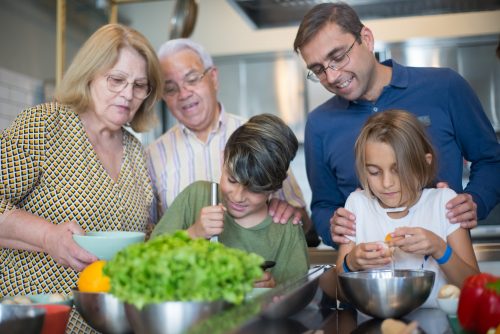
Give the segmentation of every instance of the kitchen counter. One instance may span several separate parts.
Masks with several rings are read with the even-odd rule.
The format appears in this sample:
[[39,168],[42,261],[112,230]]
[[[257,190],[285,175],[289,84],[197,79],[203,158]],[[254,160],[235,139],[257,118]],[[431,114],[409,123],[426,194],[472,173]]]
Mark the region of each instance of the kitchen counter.
[[[347,308],[340,310],[324,308],[320,308],[310,305],[299,313],[289,318],[278,320],[272,320],[260,318],[248,324],[242,328],[234,332],[240,334],[252,334],[256,333],[263,334],[271,333],[276,334],[295,334],[314,333],[318,334],[323,333],[353,334],[360,333],[381,333],[380,327],[383,320],[368,317],[360,313],[353,309]],[[400,319],[408,323],[414,320],[418,321],[420,333],[453,333],[447,317],[445,313],[439,309],[425,309],[421,308]]]

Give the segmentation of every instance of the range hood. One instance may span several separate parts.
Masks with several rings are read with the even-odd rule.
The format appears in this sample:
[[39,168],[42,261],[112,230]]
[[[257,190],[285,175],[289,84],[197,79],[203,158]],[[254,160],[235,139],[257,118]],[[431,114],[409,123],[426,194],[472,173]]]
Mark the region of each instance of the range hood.
[[[467,12],[495,10],[500,9],[500,0],[389,0],[350,0],[344,1],[355,9],[362,20],[371,19],[412,16]],[[302,18],[307,11],[319,3],[334,2],[323,0],[227,0],[245,19],[253,28],[269,28],[291,26],[298,26]]]

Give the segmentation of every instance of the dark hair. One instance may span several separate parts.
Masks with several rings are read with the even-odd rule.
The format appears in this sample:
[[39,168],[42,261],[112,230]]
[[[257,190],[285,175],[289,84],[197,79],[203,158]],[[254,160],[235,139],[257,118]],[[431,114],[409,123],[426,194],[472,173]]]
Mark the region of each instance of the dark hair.
[[307,12],[303,18],[298,29],[297,34],[295,38],[293,47],[295,52],[299,53],[301,47],[308,42],[328,23],[333,23],[339,26],[343,31],[351,34],[358,39],[360,35],[363,25],[354,9],[345,3],[341,2],[335,3],[324,3],[317,5]]
[[[368,185],[366,173],[366,162],[365,158],[366,142],[371,141],[385,143],[393,148],[395,155],[398,173],[402,190],[409,195],[409,204],[414,204],[417,200],[421,190],[426,187],[430,187],[434,185],[437,167],[436,158],[432,145],[426,135],[424,127],[413,114],[403,110],[389,110],[377,113],[368,118],[357,139],[355,144],[356,170],[358,177],[364,189],[369,191],[373,195]],[[425,159],[428,153],[432,155],[432,159],[430,163]]]
[[283,182],[287,177],[287,172],[291,161],[295,157],[298,147],[298,141],[292,130],[278,117],[270,114],[262,114],[253,117],[234,132],[227,141],[224,152],[224,166],[229,174],[240,184],[254,193],[273,192],[281,188]]

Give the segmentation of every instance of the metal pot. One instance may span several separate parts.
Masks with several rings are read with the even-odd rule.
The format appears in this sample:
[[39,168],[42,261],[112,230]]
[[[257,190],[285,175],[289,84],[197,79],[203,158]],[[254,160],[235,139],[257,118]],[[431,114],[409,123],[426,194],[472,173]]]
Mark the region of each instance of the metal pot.
[[179,38],[186,38],[190,36],[193,32],[197,16],[198,6],[196,0],[177,0],[174,9],[174,13],[171,19],[170,32],[170,39]]

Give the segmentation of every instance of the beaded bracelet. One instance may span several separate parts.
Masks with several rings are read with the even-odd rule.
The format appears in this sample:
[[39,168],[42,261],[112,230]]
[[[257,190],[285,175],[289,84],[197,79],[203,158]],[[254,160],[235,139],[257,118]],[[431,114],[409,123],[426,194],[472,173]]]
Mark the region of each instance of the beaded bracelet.
[[351,269],[348,267],[347,262],[347,255],[350,253],[347,253],[344,258],[343,264],[343,268],[344,272],[351,272]]
[[439,265],[443,265],[443,264],[447,263],[450,258],[452,254],[452,249],[448,243],[445,251],[443,255],[439,258],[435,259],[436,261]]

